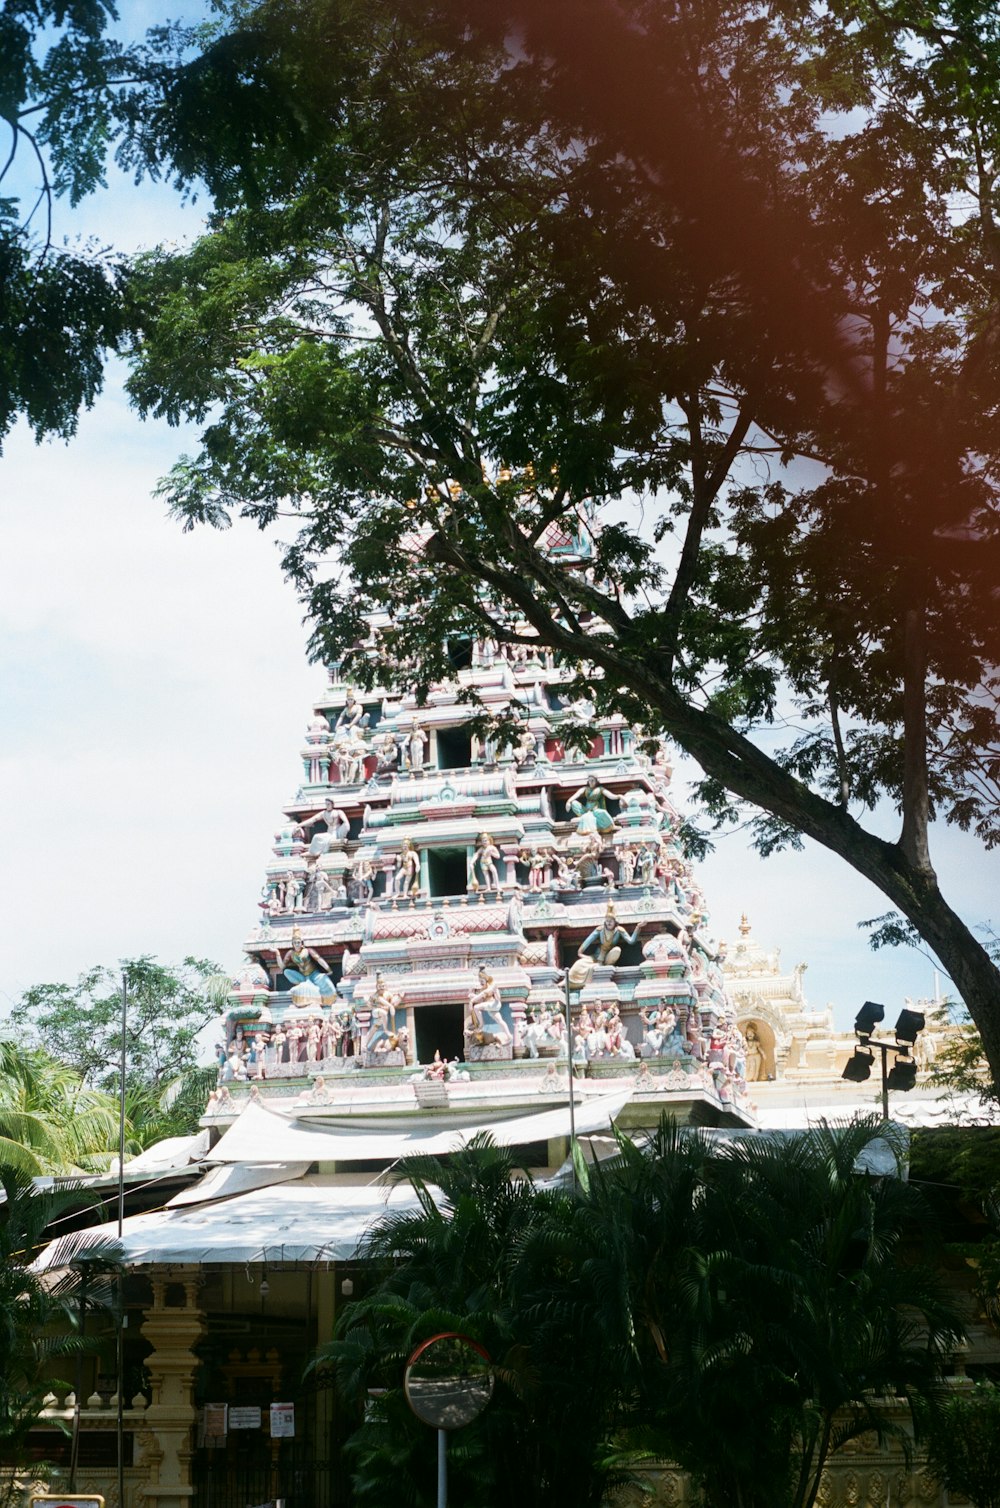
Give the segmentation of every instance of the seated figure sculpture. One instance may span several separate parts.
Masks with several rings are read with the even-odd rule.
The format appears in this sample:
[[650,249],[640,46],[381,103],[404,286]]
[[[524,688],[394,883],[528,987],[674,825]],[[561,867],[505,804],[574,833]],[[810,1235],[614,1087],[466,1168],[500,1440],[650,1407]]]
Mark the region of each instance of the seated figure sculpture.
[[305,819],[300,825],[304,832],[311,827],[317,828],[310,842],[309,853],[313,855],[321,855],[329,851],[335,842],[342,842],[349,836],[350,824],[347,815],[336,807],[333,799],[327,798],[322,811],[310,818]]
[[274,951],[279,968],[293,984],[309,982],[319,989],[321,1001],[324,1006],[330,1005],[336,998],[336,989],[329,972],[329,966],[317,952],[305,945],[299,928],[295,927],[292,932],[291,946],[283,957],[279,948]]
[[595,774],[587,778],[585,786],[576,791],[567,803],[567,809],[577,820],[577,833],[608,832],[614,829],[617,825],[607,808],[607,801],[612,800],[616,802],[620,799],[600,785]]

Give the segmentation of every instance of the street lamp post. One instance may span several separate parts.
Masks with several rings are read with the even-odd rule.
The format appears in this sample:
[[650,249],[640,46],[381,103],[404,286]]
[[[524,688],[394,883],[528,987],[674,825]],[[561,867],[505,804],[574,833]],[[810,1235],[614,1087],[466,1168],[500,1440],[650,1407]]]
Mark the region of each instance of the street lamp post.
[[[883,1120],[889,1120],[888,1093],[890,1089],[908,1091],[914,1087],[916,1080],[916,1064],[911,1054],[918,1035],[925,1025],[925,1015],[906,1008],[899,1015],[892,1040],[879,1039],[872,1035],[874,1029],[884,1018],[885,1006],[876,1002],[866,1001],[857,1015],[854,1029],[859,1042],[842,1073],[842,1078],[855,1082],[864,1082],[870,1077],[876,1048],[881,1054],[881,1100]],[[894,1053],[895,1061],[891,1069],[888,1065],[888,1054]]]

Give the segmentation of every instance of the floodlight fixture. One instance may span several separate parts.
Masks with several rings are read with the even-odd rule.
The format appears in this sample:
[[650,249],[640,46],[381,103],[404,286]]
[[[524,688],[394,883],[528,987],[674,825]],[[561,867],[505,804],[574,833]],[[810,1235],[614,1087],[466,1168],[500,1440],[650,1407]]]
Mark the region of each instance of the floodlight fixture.
[[914,1043],[919,1032],[925,1028],[925,1016],[921,1013],[909,1009],[905,1009],[900,1012],[895,1029],[895,1038],[897,1042]]
[[842,1078],[855,1082],[865,1082],[871,1075],[874,1054],[859,1047],[855,1049],[853,1055],[847,1062],[842,1073]]
[[906,1091],[912,1090],[916,1084],[917,1065],[911,1058],[900,1056],[887,1074],[886,1085],[887,1089]]
[[877,1023],[883,1020],[885,1013],[885,1006],[876,1002],[866,1001],[862,1006],[856,1018],[854,1027],[856,1034],[863,1038],[869,1037]]

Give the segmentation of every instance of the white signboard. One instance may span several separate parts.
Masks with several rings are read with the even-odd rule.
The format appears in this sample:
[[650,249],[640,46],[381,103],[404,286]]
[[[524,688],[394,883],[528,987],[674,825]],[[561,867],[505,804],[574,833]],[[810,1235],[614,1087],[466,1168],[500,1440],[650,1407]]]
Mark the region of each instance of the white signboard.
[[230,1431],[249,1429],[259,1429],[261,1425],[261,1408],[257,1406],[229,1406],[228,1421]]
[[204,1439],[217,1439],[224,1438],[227,1433],[227,1426],[228,1406],[224,1403],[205,1404],[202,1413],[203,1433]]
[[270,1405],[270,1433],[272,1437],[295,1437],[295,1411],[293,1403],[275,1402]]

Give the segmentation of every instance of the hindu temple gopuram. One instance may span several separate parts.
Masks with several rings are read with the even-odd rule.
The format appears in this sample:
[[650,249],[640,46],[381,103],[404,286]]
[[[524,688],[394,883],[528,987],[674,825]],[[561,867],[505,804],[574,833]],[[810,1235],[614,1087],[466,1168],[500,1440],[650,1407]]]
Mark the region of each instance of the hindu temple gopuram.
[[[648,1103],[643,1119],[654,1119],[667,1099],[696,1103],[710,1120],[743,1122],[747,1113],[746,1046],[726,991],[704,897],[681,847],[668,754],[617,717],[594,721],[592,706],[572,701],[552,659],[482,641],[460,645],[454,680],[434,687],[425,705],[393,685],[357,693],[334,666],[311,715],[302,750],[303,782],[287,806],[265,874],[259,922],[244,945],[250,961],[234,984],[213,1114],[224,1118],[253,1085],[260,1098],[323,1105],[430,1103],[424,1085],[446,1083],[452,1105],[565,1097],[569,1052],[584,1093],[592,1080],[618,1080]],[[505,742],[475,736],[461,691],[471,687],[492,713],[518,708],[519,720]],[[584,752],[573,735],[583,725],[591,730]]]

